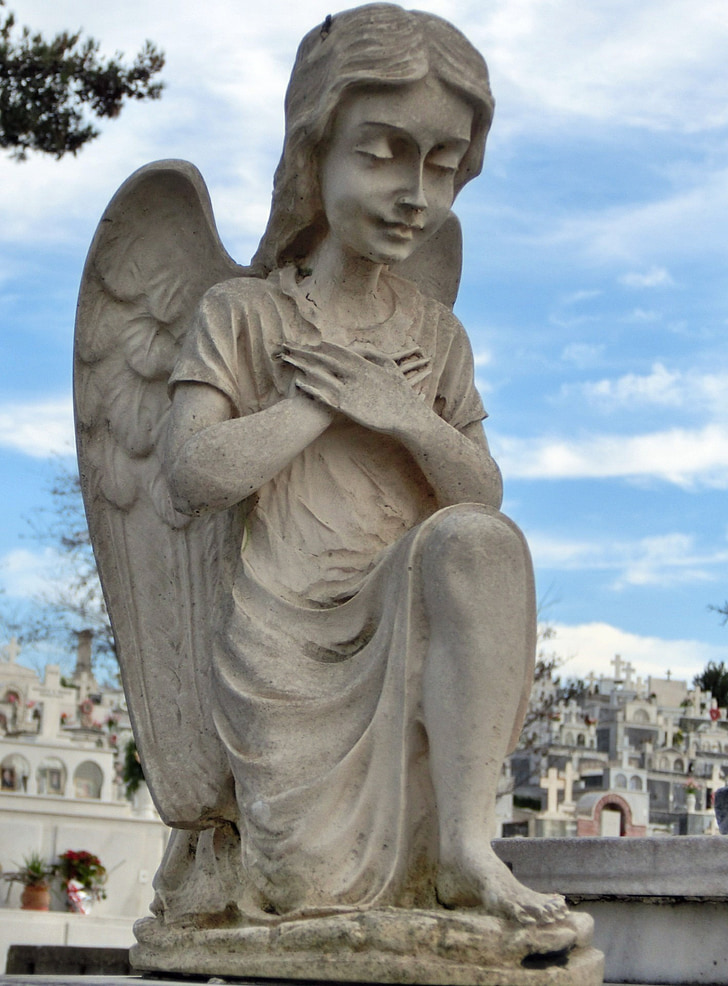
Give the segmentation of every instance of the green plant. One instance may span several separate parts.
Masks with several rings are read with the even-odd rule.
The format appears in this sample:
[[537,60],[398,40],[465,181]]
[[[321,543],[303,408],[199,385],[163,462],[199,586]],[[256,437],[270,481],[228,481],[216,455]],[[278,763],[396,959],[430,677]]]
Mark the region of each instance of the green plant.
[[30,853],[23,858],[23,865],[16,871],[3,874],[5,880],[11,882],[20,882],[26,887],[30,886],[42,888],[48,888],[50,878],[55,874],[55,867],[47,862],[41,854],[35,851]]
[[129,739],[125,746],[122,778],[125,784],[126,796],[131,799],[145,779],[141,762],[134,739]]

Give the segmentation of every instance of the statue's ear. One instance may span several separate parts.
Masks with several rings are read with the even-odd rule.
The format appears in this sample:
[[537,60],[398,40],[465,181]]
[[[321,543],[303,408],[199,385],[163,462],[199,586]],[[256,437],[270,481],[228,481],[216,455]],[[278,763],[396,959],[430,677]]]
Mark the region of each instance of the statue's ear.
[[422,293],[437,300],[451,309],[457,297],[462,268],[462,235],[459,221],[455,213],[451,212],[438,231],[405,261],[392,266],[392,272],[413,282]]

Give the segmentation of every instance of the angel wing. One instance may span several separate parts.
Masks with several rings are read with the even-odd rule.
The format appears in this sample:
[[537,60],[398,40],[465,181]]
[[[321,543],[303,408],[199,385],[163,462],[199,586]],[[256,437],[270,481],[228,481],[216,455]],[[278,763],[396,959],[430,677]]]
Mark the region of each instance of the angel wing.
[[173,510],[161,466],[159,446],[171,407],[166,388],[183,336],[204,292],[218,281],[249,272],[232,261],[218,239],[207,189],[198,171],[186,161],[161,161],[136,171],[119,190],[100,221],[84,270],[77,313],[74,366],[74,393],[80,475],[88,521],[116,644],[135,736],[152,796],[164,821],[178,828],[203,827],[226,814],[224,800],[232,788],[224,750],[214,728],[209,703],[211,630],[219,586],[229,582],[233,550],[238,543],[235,511],[190,520]]

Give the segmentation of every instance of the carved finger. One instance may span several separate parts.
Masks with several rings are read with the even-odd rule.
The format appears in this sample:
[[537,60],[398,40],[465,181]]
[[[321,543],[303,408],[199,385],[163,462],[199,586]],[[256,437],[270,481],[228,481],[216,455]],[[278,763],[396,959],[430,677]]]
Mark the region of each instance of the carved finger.
[[392,359],[399,364],[414,356],[418,357],[424,355],[424,354],[420,346],[414,345],[390,355]]
[[[323,346],[315,350],[292,347],[286,347],[282,355],[283,360],[307,372],[311,371],[315,368],[326,368],[336,379],[344,379],[344,375],[351,372],[351,368],[344,365],[345,361],[327,352],[323,352]],[[348,350],[340,350],[345,354]]]
[[428,377],[432,372],[431,366],[426,366],[416,373],[406,375],[405,379],[408,384],[413,387]]
[[368,362],[386,369],[396,370],[397,367],[391,356],[373,347],[365,346],[352,347],[354,352],[359,356]]
[[412,372],[419,370],[426,367],[429,368],[429,372],[431,372],[431,361],[429,357],[422,357],[422,358],[410,361],[400,366],[406,377]]
[[335,410],[339,408],[332,399],[328,398],[326,394],[318,388],[304,380],[300,379],[296,381],[297,388],[319,402]]
[[[323,340],[315,353],[320,354],[321,360],[331,360],[333,365],[346,367],[353,371],[361,368],[362,364],[369,361],[366,357],[362,356],[355,348],[350,348]],[[377,351],[372,349],[372,354]]]
[[285,362],[294,367],[303,373],[310,376],[326,374],[327,378],[342,381],[344,380],[344,373],[340,367],[333,361],[317,358],[308,358],[308,354],[304,353],[300,355],[298,354],[284,353],[281,358]]

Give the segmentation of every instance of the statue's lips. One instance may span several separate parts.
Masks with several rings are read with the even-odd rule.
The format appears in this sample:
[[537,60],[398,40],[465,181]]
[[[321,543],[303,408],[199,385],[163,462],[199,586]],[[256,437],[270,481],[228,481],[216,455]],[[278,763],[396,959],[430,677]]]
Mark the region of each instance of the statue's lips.
[[411,240],[416,232],[420,232],[423,226],[396,222],[384,222],[383,224],[386,232],[396,237],[404,239]]

